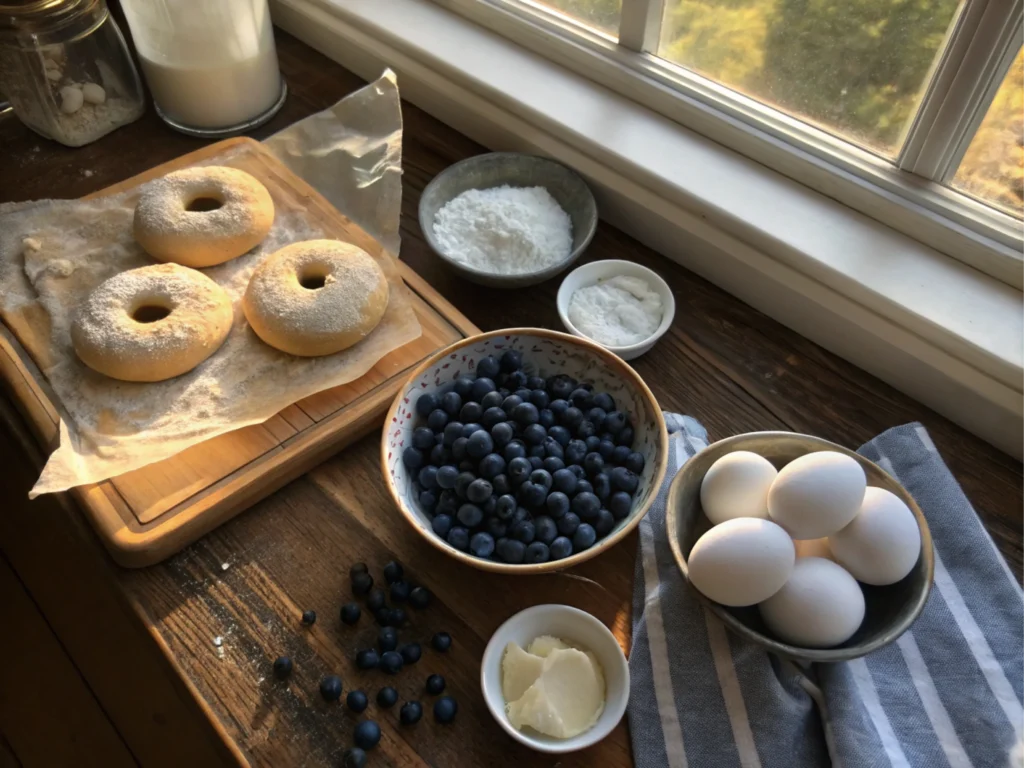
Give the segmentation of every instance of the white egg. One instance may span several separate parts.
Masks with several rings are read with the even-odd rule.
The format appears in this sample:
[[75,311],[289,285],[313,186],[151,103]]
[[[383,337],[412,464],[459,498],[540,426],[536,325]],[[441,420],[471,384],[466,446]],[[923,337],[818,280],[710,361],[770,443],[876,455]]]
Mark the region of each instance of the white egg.
[[778,472],[768,460],[757,454],[747,451],[734,451],[715,461],[704,476],[701,486],[701,502],[704,513],[712,523],[718,524],[737,517],[768,518],[767,499],[768,491]]
[[787,530],[794,539],[814,539],[829,536],[847,525],[857,513],[863,500],[866,484],[865,473],[856,460],[839,452],[823,451],[804,455],[792,461],[780,470],[768,493],[767,502],[769,518]]
[[749,606],[765,600],[782,587],[792,571],[795,558],[793,542],[785,531],[770,521],[758,518],[735,518],[713,527],[698,539],[691,551],[688,560],[689,579],[697,589],[710,599],[728,606]]
[[818,557],[836,561],[829,547],[829,541],[826,537],[817,539],[799,540],[794,540],[795,549],[797,558],[810,557]]
[[801,647],[824,648],[836,646],[848,640],[859,628],[865,615],[865,603],[862,591],[856,580],[838,564],[822,558],[808,557],[796,561],[789,579],[781,589],[758,606],[759,612],[770,630],[782,640]]
[[846,527],[829,537],[829,545],[835,556],[836,561],[846,568],[858,581],[873,585],[888,585],[899,581],[909,574],[918,560],[921,549],[920,529],[913,514],[907,505],[890,491],[870,486],[866,491],[860,512]]

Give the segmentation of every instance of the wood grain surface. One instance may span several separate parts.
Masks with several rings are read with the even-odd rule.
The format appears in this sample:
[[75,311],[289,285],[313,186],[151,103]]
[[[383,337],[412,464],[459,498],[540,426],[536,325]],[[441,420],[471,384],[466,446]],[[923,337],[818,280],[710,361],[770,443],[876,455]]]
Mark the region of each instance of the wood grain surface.
[[[169,664],[180,689],[192,695],[196,718],[210,718],[225,740],[224,750],[208,750],[189,765],[244,761],[254,766],[336,766],[357,720],[341,706],[324,704],[316,691],[320,676],[333,672],[342,676],[346,690],[360,686],[372,696],[382,684],[396,684],[402,699],[419,698],[428,713],[413,729],[397,725],[397,709],[380,713],[373,703],[366,714],[379,720],[385,736],[372,758],[373,766],[631,766],[626,723],[601,744],[576,755],[557,757],[531,753],[507,737],[490,718],[479,694],[479,660],[488,637],[505,618],[522,607],[551,600],[580,606],[608,622],[627,645],[636,543],[634,536],[572,574],[511,579],[477,571],[442,557],[407,528],[380,483],[377,435],[357,442],[163,564],[139,571],[122,571],[103,563],[113,593],[125,599]],[[584,258],[629,258],[658,270],[674,288],[677,304],[677,321],[653,351],[633,363],[665,408],[692,414],[706,425],[713,439],[756,429],[785,429],[815,434],[853,448],[889,427],[918,419],[925,425],[1017,575],[1021,571],[1021,465],[905,396],[604,224]],[[403,259],[483,330],[526,324],[558,329],[554,300],[558,280],[524,291],[504,292],[471,285],[445,270],[425,244],[415,216],[419,195],[426,182],[450,163],[484,149],[406,103],[404,140]],[[149,112],[141,121],[81,150],[67,150],[44,141],[9,120],[0,122],[0,140],[8,173],[0,181],[0,200],[17,200],[48,196],[78,197],[199,146],[199,141],[172,133]],[[395,678],[354,670],[355,649],[369,645],[376,631],[366,614],[354,629],[338,623],[338,607],[349,598],[347,569],[359,559],[378,569],[393,556],[437,595],[433,608],[416,614],[402,638],[425,640],[439,628],[453,633],[454,647],[446,656],[425,648],[422,660]],[[70,602],[80,590],[66,569],[33,565],[47,552],[40,538],[49,526],[63,526],[60,539],[79,539],[83,563],[97,557],[95,545],[69,511],[64,522],[43,499],[51,519],[34,520],[29,506],[0,525],[0,547],[32,595],[51,595],[56,579]],[[268,134],[360,87],[360,80],[279,31],[279,53],[291,93],[283,112],[257,136]],[[444,674],[461,707],[456,724],[445,728],[433,723],[422,681],[433,671]],[[286,686],[269,674],[272,659],[283,652],[295,658],[296,674]],[[23,461],[8,472],[12,495],[23,494],[35,477]],[[128,744],[140,726],[123,713],[113,720]],[[67,607],[52,598],[37,601],[52,623]],[[320,618],[311,630],[299,626],[300,611],[315,608]],[[18,428],[10,432],[8,454],[32,450],[17,447]],[[223,658],[213,643],[222,637]]]

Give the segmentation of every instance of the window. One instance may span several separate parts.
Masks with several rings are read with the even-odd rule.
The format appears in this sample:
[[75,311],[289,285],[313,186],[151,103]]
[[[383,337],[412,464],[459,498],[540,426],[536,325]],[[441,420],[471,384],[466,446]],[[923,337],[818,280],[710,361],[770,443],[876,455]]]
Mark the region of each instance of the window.
[[1023,0],[434,0],[674,120],[889,225],[1020,288],[1022,283],[1021,222],[1024,212],[1024,74],[1020,52]]

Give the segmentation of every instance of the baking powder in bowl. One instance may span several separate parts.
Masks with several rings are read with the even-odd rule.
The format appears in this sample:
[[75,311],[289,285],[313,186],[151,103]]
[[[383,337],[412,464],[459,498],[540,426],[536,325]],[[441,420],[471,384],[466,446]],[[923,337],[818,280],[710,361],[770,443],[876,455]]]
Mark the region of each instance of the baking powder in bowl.
[[511,275],[532,273],[558,264],[570,256],[572,245],[571,222],[567,214],[544,187],[517,188],[506,186],[463,192],[438,210],[434,219],[434,234],[444,254],[455,261],[468,267],[494,274]]
[[576,290],[570,298],[568,312],[569,320],[578,331],[601,344],[609,346],[627,346],[640,343],[655,333],[662,322],[663,308],[661,297],[646,281],[638,277],[619,275]]

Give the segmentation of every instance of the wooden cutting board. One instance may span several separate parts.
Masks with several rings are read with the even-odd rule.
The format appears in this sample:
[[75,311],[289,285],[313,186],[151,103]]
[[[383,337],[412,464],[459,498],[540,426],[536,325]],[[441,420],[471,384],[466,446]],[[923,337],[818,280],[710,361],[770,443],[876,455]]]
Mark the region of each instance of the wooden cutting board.
[[[194,446],[173,457],[93,485],[80,486],[70,490],[115,560],[125,567],[141,567],[161,561],[319,463],[338,450],[379,427],[386,410],[398,390],[405,371],[437,350],[480,331],[404,263],[397,263],[422,328],[422,336],[385,356],[366,374],[354,382],[322,392],[295,403],[262,424],[245,427]],[[328,237],[347,241],[359,227],[337,211],[319,193],[285,167],[261,143],[242,137],[207,146],[89,196],[96,197],[121,192],[178,169],[231,154],[229,164],[253,174],[286,208],[300,208]],[[47,451],[58,442],[58,416],[47,381],[10,329],[0,323],[0,379]]]

